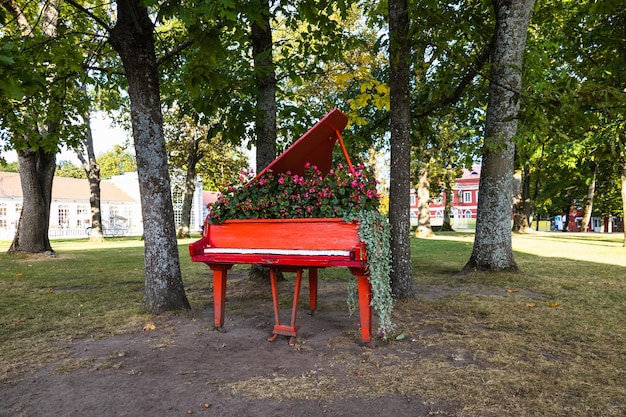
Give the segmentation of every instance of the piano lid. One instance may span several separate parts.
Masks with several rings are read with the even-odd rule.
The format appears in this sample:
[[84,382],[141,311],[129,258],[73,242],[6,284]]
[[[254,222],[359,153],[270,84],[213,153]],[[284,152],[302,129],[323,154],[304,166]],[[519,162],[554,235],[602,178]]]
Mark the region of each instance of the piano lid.
[[310,129],[256,176],[257,178],[261,176],[266,172],[270,170],[274,173],[284,173],[289,171],[293,174],[304,175],[305,167],[307,162],[312,165],[316,165],[323,175],[327,174],[331,168],[332,162],[332,154],[335,143],[339,140],[343,151],[349,166],[351,163],[341,139],[341,133],[347,124],[347,116],[338,109],[334,109],[325,116]]

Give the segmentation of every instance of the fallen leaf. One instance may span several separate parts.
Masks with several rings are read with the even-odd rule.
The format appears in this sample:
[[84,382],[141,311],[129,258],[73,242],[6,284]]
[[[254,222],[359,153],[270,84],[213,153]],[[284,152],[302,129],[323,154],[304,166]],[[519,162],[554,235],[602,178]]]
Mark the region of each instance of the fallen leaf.
[[204,406],[204,408],[208,408],[206,409],[210,408],[211,404],[207,403],[205,403]]
[[150,330],[154,330],[156,329],[156,325],[155,327],[154,323],[150,322],[151,323],[147,323],[143,328],[144,331]]
[[507,289],[507,292],[510,293],[514,293],[519,292],[519,290],[513,289]]
[[559,306],[561,304],[558,302],[554,302],[556,303],[552,303],[551,302],[550,307],[554,307],[554,308]]
[[527,303],[526,306],[528,308],[534,308],[536,305],[533,303]]

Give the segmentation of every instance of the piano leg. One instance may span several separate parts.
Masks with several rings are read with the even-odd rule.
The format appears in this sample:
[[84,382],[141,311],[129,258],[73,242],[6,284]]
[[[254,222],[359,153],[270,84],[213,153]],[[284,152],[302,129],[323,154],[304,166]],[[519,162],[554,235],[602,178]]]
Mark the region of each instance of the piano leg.
[[227,272],[233,266],[231,265],[217,264],[219,265],[208,265],[213,272],[213,285],[214,307],[214,314],[215,326],[221,329],[224,324],[224,317],[226,293]]
[[317,308],[317,299],[318,277],[318,268],[309,268],[309,303],[310,313],[312,316]]
[[294,291],[294,295],[290,325],[281,325],[280,319],[279,302],[277,283],[276,277],[277,267],[270,267],[270,279],[271,283],[275,318],[275,324],[272,335],[267,340],[271,342],[275,340],[280,335],[290,336],[289,344],[294,346],[298,328],[300,327],[295,325],[297,316],[298,302],[302,278],[302,269],[296,269],[296,281]]
[[357,280],[359,303],[360,324],[362,343],[370,343],[372,339],[372,309],[371,305],[372,295],[372,288],[367,275],[359,274],[357,276]]

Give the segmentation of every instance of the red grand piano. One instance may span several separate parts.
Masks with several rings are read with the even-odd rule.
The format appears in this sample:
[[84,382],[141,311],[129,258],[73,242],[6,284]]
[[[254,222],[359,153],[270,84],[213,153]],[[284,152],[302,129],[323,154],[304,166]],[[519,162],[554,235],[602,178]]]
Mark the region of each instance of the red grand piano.
[[[299,327],[295,325],[303,270],[308,270],[311,313],[316,310],[318,269],[328,267],[346,267],[357,277],[361,338],[364,343],[370,342],[372,337],[372,289],[368,278],[366,261],[367,257],[364,243],[360,241],[356,222],[349,223],[337,218],[261,219],[247,220],[227,220],[220,224],[211,224],[207,216],[202,238],[188,247],[193,262],[205,262],[213,272],[214,310],[215,325],[220,328],[224,326],[225,297],[228,270],[235,264],[257,264],[269,267],[275,317],[275,323],[270,341],[275,340],[278,335],[290,336],[289,344],[293,344]],[[340,135],[347,123],[347,117],[337,109],[328,114],[255,177],[261,177],[270,170],[273,174],[289,172],[303,176],[307,163],[315,164],[325,176],[331,169],[333,148],[338,140],[349,167],[351,163]],[[297,273],[290,324],[281,324],[279,310],[276,277],[278,271]]]

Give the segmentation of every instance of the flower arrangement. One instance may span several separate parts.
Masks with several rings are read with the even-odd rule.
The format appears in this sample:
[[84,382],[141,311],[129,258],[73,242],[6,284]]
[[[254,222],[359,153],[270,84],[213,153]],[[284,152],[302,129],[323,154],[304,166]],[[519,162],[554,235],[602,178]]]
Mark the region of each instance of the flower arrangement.
[[[372,305],[379,318],[379,335],[385,341],[393,328],[391,317],[393,306],[390,282],[390,228],[387,219],[378,212],[379,194],[376,189],[377,181],[368,179],[364,172],[364,166],[348,167],[339,164],[336,170],[331,170],[324,176],[316,166],[306,163],[303,175],[296,175],[289,172],[275,174],[270,171],[259,177],[254,177],[252,172],[241,171],[240,185],[230,186],[223,190],[217,201],[209,206],[209,219],[211,223],[217,224],[233,219],[333,218],[341,218],[348,222],[359,221],[358,229],[361,240],[365,243],[368,256],[369,281],[372,285]],[[348,304],[351,311],[355,308],[356,281],[352,280],[348,286],[349,293]]]
[[377,181],[369,179],[364,175],[364,169],[362,165],[346,168],[340,163],[335,171],[331,169],[325,177],[316,166],[306,163],[304,175],[296,175],[289,172],[275,174],[269,170],[261,177],[249,179],[252,173],[243,171],[240,180],[242,184],[238,186],[230,186],[223,191],[217,201],[209,207],[211,223],[219,223],[231,219],[272,219],[295,218],[342,218],[348,215],[362,211],[377,211],[379,202],[379,195],[376,189]]

